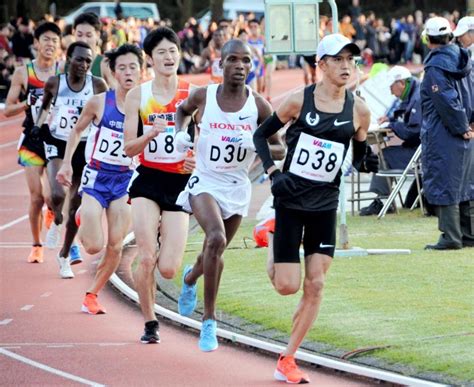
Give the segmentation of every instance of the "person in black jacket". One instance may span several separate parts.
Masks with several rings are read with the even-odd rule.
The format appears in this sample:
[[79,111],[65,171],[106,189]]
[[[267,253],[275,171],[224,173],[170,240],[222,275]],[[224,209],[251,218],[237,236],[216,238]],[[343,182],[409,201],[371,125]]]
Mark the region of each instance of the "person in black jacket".
[[[384,116],[379,118],[378,123],[381,124],[387,123],[388,127],[391,128],[395,135],[403,141],[402,145],[389,146],[382,151],[387,168],[392,169],[405,169],[420,143],[420,134],[422,118],[421,111],[421,105],[419,89],[419,81],[413,77],[407,68],[400,66],[394,66],[388,73],[391,85],[390,87],[392,94],[399,99],[399,104],[389,116]],[[390,193],[390,188],[387,178],[374,175],[371,182],[370,188],[370,192],[376,193],[379,197],[373,201],[370,205],[361,209],[360,214],[362,216],[377,215],[383,207],[380,197],[387,197]],[[405,203],[405,207],[410,207],[412,203]],[[415,181],[413,186],[416,187]]]

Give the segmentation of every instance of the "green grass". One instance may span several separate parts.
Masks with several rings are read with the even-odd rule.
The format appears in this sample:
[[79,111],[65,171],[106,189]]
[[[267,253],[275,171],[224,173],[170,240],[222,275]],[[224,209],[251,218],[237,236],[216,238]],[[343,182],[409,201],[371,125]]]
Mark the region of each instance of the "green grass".
[[[439,373],[465,382],[474,380],[474,248],[445,252],[423,251],[424,244],[436,242],[438,235],[436,218],[422,218],[418,212],[403,211],[400,215],[391,215],[382,220],[371,217],[348,217],[349,236],[351,245],[366,248],[411,249],[411,255],[378,255],[349,258],[336,258],[329,271],[323,302],[318,320],[306,340],[327,344],[334,348],[344,351],[373,346],[391,346],[370,353],[371,357],[381,359],[386,364],[404,365],[412,368],[417,374]],[[251,237],[254,221],[246,219],[224,257],[225,267],[218,298],[218,308],[226,312],[267,327],[279,330],[286,334],[290,332],[292,315],[300,296],[281,297],[273,290],[265,271],[267,249],[254,249],[252,240],[248,249],[244,249],[243,237]],[[202,233],[198,232],[190,237],[185,263],[192,263],[201,247]],[[202,280],[199,287],[202,300]]]

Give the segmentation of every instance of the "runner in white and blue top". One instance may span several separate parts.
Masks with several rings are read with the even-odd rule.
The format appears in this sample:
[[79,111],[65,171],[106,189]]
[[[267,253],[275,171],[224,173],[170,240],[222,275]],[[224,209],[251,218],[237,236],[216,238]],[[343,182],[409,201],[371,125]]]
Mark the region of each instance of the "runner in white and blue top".
[[141,50],[137,46],[125,44],[115,51],[106,53],[114,77],[117,83],[117,89],[94,96],[86,105],[77,123],[68,140],[63,165],[57,176],[58,182],[67,186],[71,185],[72,175],[71,158],[84,130],[91,124],[94,124],[88,140],[91,150],[91,157],[83,173],[81,185],[82,203],[80,215],[75,217],[80,220],[79,234],[84,247],[89,254],[95,254],[102,250],[104,239],[102,224],[102,217],[104,210],[107,218],[108,230],[106,252],[97,269],[97,273],[92,284],[87,291],[81,310],[90,314],[105,313],[105,309],[97,301],[97,295],[119,264],[122,244],[130,222],[130,207],[127,203],[128,199],[127,189],[132,173],[131,169],[132,159],[124,154],[124,133],[123,135],[125,97],[129,90],[139,83],[141,67],[143,63]]

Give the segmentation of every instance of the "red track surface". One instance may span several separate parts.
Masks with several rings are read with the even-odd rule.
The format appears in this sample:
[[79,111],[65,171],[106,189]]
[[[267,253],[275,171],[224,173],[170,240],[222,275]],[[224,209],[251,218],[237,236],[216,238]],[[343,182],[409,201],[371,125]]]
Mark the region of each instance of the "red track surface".
[[[59,278],[55,257],[56,251],[45,250],[45,264],[27,264],[26,259],[30,249],[30,232],[27,218],[9,226],[9,224],[27,215],[28,193],[23,174],[8,175],[21,169],[16,163],[15,141],[19,138],[21,121],[17,118],[7,119],[0,115],[0,360],[0,385],[70,385],[74,384],[141,385],[217,385],[282,385],[271,377],[277,359],[222,343],[216,352],[203,354],[197,347],[197,334],[162,322],[160,331],[163,343],[156,345],[142,345],[138,340],[144,326],[139,310],[107,287],[99,298],[108,311],[107,315],[91,316],[79,312],[84,293],[94,273],[96,257],[87,256],[83,264],[74,267],[75,280],[64,280]],[[313,383],[326,386],[361,385],[366,384],[310,368],[309,372]],[[302,74],[298,72],[278,72],[275,81],[275,96],[301,84]],[[28,364],[13,358],[16,353]]]

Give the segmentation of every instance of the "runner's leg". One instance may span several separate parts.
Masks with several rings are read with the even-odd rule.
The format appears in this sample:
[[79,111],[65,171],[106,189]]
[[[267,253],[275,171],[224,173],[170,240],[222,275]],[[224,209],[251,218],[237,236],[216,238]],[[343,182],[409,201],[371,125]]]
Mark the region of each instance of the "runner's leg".
[[41,237],[40,237],[42,225],[42,209],[44,201],[41,178],[44,168],[43,166],[29,166],[24,168],[27,183],[30,195],[29,215],[30,227],[33,240],[33,244],[37,245],[41,244]]
[[167,279],[173,279],[181,265],[183,258],[187,239],[189,223],[189,216],[186,212],[177,211],[179,212],[163,211],[161,219],[160,231],[161,241],[157,264],[161,275]]
[[100,252],[104,245],[104,238],[102,226],[102,219],[103,207],[94,197],[83,191],[82,198],[82,203],[80,212],[81,220],[81,226],[79,229],[79,238],[83,246],[87,253],[92,255]]
[[[127,204],[128,196],[123,197],[111,202],[109,207],[106,211],[108,230],[108,237],[106,251],[97,268],[96,274],[92,285],[88,290],[89,293],[98,294],[102,289],[112,275],[116,270],[120,262],[123,240],[128,230],[130,222],[130,206]],[[82,208],[84,208],[84,203]]]
[[139,260],[137,268],[133,274],[135,286],[139,296],[140,306],[144,317],[145,323],[156,319],[155,314],[153,309],[156,291],[155,286],[154,270],[157,262],[157,256],[156,252],[157,246],[157,233],[160,222],[160,208],[154,201],[142,197],[132,198],[132,215],[134,232],[139,252]]
[[[321,303],[326,274],[332,262],[331,256],[316,253],[305,258],[305,277],[303,287],[303,295],[297,308],[293,318],[293,324],[289,342],[287,347],[283,354],[284,356],[289,355],[293,355],[298,349],[307,333],[312,326],[317,316]],[[281,266],[286,264],[277,264]]]
[[78,192],[81,181],[81,175],[72,176],[72,184],[69,190],[69,196],[68,217],[66,225],[66,230],[63,245],[60,251],[60,256],[64,258],[68,257],[70,249],[78,230],[78,227],[75,220],[75,215],[77,210],[81,204],[81,198]]

